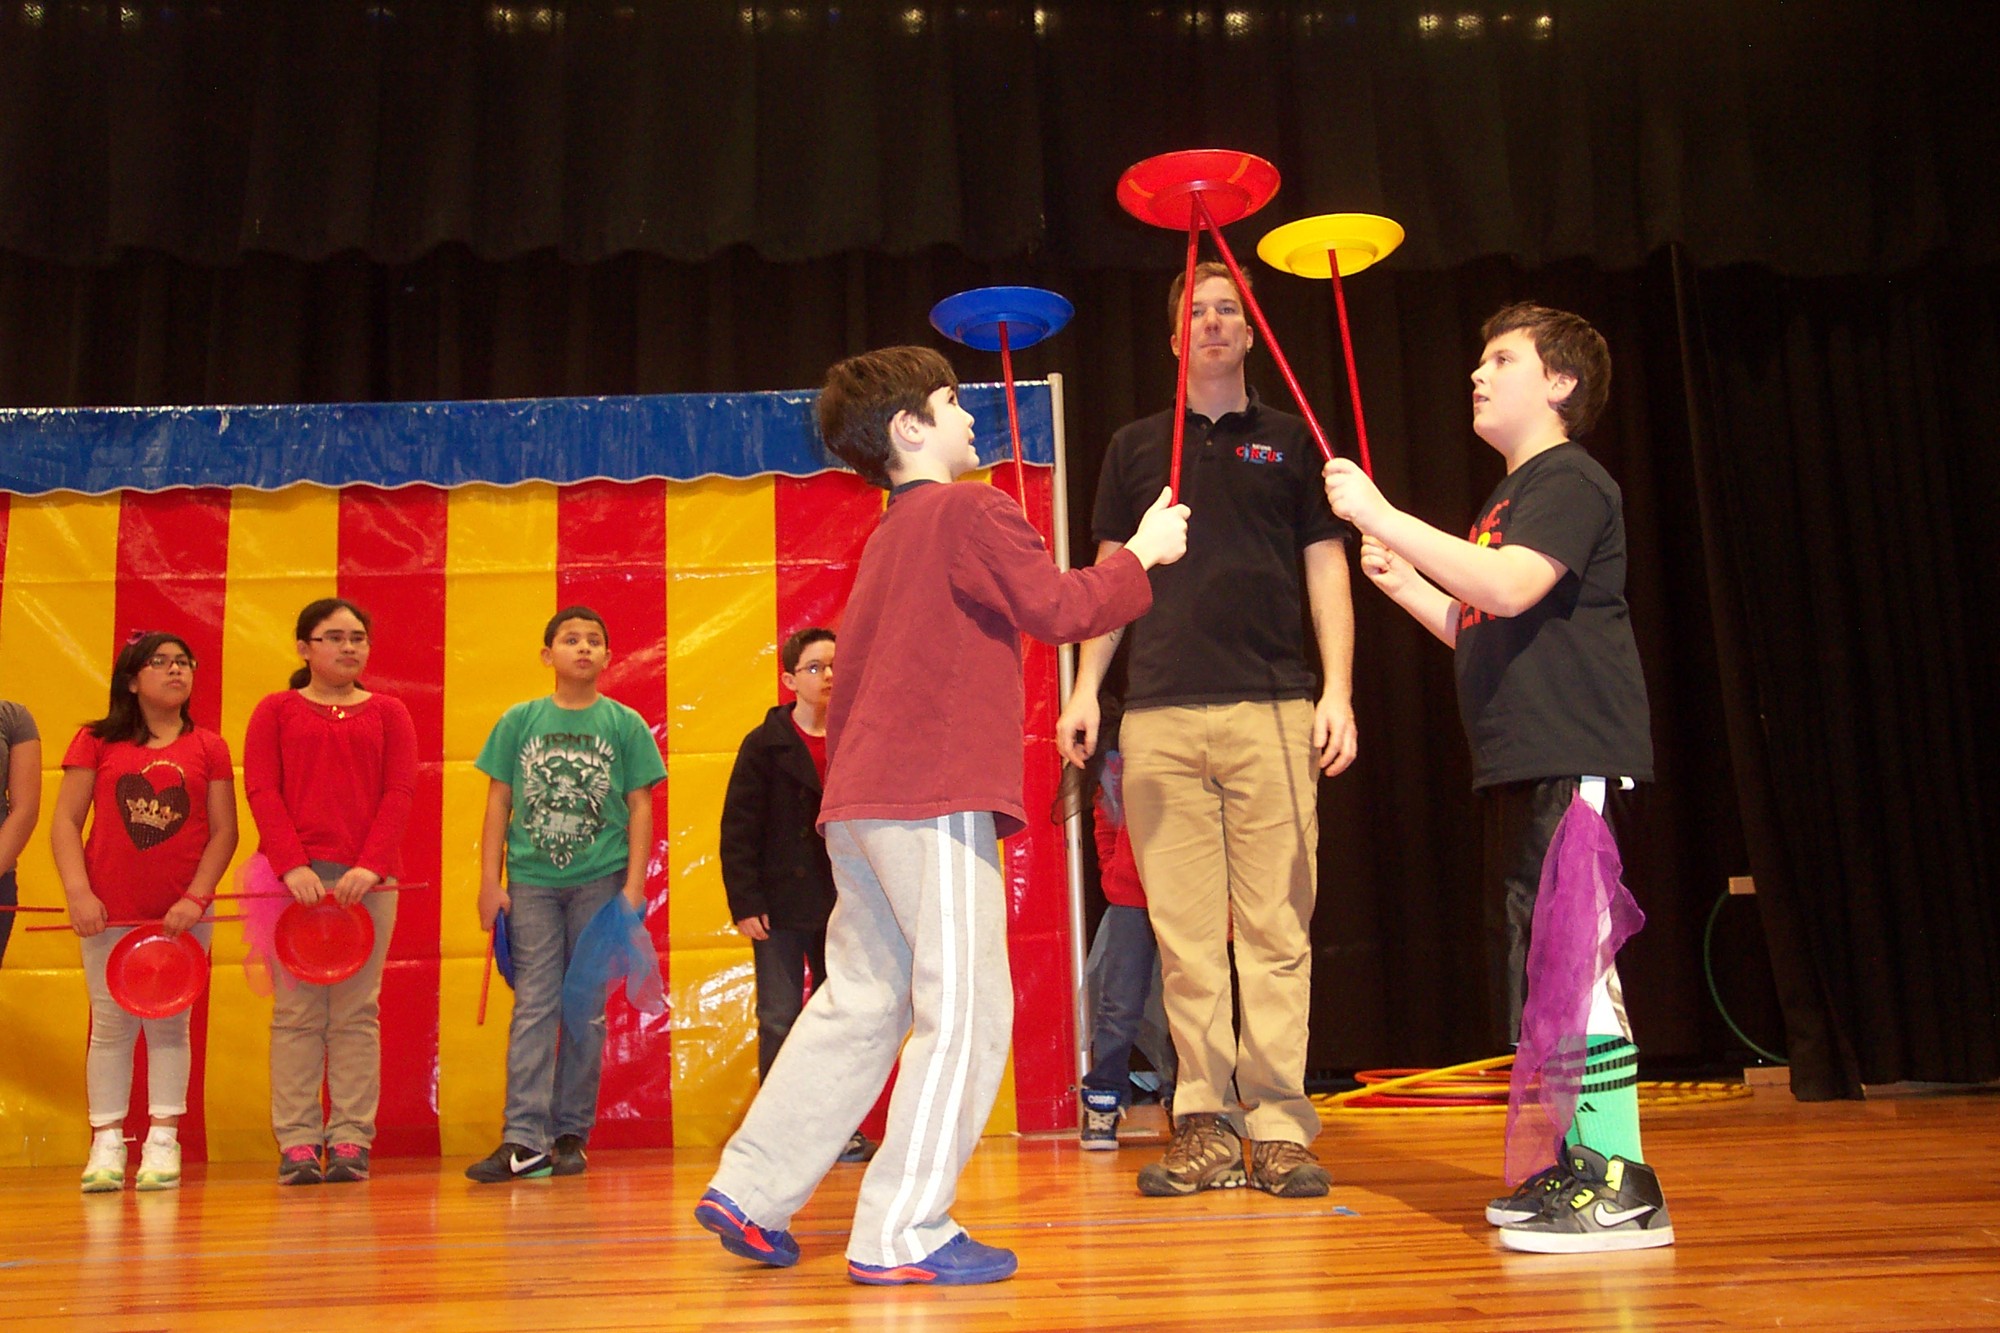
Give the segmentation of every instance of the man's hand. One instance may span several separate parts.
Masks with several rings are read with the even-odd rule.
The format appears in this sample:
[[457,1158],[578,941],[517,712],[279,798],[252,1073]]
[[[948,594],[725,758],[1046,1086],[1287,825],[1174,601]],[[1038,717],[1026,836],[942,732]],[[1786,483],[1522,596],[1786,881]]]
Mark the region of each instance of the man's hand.
[[741,934],[754,941],[766,941],[769,937],[769,920],[768,913],[736,919],[734,926]]
[[1360,551],[1360,567],[1365,575],[1381,592],[1395,599],[1409,583],[1415,572],[1410,564],[1373,536],[1364,536]]
[[1319,769],[1326,776],[1336,776],[1352,764],[1357,754],[1358,735],[1350,700],[1327,695],[1321,697],[1315,708],[1312,740]]
[[1074,689],[1068,703],[1057,720],[1055,742],[1064,761],[1081,770],[1096,749],[1101,717],[1099,704],[1095,691]]
[[1164,487],[1158,498],[1142,517],[1133,536],[1125,545],[1149,569],[1156,565],[1170,564],[1180,559],[1186,552],[1189,509],[1185,504],[1172,503],[1172,490]]
[[511,897],[497,880],[490,884],[483,882],[479,891],[477,908],[482,929],[492,931],[498,913],[511,910]]
[[283,877],[284,884],[298,903],[311,906],[326,896],[326,887],[316,872],[307,864],[288,870]]
[[1336,516],[1351,523],[1365,534],[1376,531],[1383,519],[1394,512],[1372,480],[1351,460],[1337,457],[1323,467],[1323,483],[1328,503]]

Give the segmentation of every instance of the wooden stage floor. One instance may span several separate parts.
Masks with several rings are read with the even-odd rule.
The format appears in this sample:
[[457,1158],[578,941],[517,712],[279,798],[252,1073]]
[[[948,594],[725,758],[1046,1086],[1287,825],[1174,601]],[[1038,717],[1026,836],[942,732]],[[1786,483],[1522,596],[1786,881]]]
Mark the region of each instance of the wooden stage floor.
[[1672,1249],[1584,1258],[1519,1255],[1498,1248],[1479,1212],[1495,1189],[1500,1121],[1494,1112],[1343,1114],[1317,1144],[1336,1179],[1330,1199],[1289,1202],[1238,1189],[1174,1201],[1141,1198],[1132,1179],[1154,1148],[1083,1154],[1072,1140],[988,1140],[969,1167],[956,1214],[979,1238],[1019,1250],[1022,1272],[1007,1283],[968,1289],[868,1289],[846,1282],[841,1250],[859,1167],[838,1167],[795,1225],[806,1256],[792,1271],[765,1270],[729,1257],[689,1217],[714,1161],[714,1151],[598,1152],[586,1177],[479,1187],[459,1176],[464,1161],[383,1161],[369,1184],[281,1191],[264,1165],[193,1168],[181,1192],[81,1196],[69,1167],[0,1171],[0,1327],[120,1329],[605,1329],[1176,1330],[1405,1329],[1433,1323],[1533,1331],[1782,1328],[1876,1330],[2000,1328],[2000,1094],[1977,1092],[1801,1106],[1780,1090],[1752,1098],[1661,1108],[1646,1121],[1647,1156],[1661,1170],[1680,1242]]

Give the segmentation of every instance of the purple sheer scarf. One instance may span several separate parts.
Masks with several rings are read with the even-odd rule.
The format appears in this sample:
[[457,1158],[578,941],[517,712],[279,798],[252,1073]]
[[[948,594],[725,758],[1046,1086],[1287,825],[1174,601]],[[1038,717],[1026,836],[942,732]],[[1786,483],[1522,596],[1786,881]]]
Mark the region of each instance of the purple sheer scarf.
[[1533,920],[1520,1037],[1512,1069],[1507,1122],[1505,1175],[1512,1186],[1553,1162],[1552,1144],[1566,1134],[1573,1120],[1585,1065],[1593,987],[1610,969],[1622,944],[1643,926],[1645,918],[1622,881],[1622,861],[1611,830],[1603,818],[1580,793],[1565,812],[1545,856]]

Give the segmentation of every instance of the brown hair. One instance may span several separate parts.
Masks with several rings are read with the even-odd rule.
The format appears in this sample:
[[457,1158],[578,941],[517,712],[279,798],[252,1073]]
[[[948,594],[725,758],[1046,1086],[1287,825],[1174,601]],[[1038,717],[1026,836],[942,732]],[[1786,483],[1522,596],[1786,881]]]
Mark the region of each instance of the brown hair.
[[888,429],[896,414],[906,412],[926,424],[936,424],[928,399],[938,388],[957,388],[957,377],[944,357],[929,347],[901,346],[876,350],[838,362],[828,371],[816,405],[817,424],[826,447],[871,485],[890,487],[889,465],[895,453]]
[[1527,331],[1547,372],[1571,375],[1577,383],[1567,398],[1556,408],[1572,441],[1583,436],[1594,426],[1607,400],[1612,366],[1606,342],[1596,329],[1579,315],[1522,301],[1505,307],[1488,319],[1480,331],[1484,344],[1515,330]]
[[[1194,286],[1198,289],[1201,284],[1211,278],[1222,278],[1238,289],[1238,300],[1242,300],[1246,290],[1254,285],[1250,275],[1246,270],[1239,285],[1225,263],[1215,260],[1200,261],[1195,268]],[[1181,309],[1186,272],[1176,274],[1170,287],[1167,306],[1168,312],[1170,337],[1178,337],[1180,330]]]
[[805,649],[819,642],[836,642],[836,634],[831,630],[817,625],[799,630],[788,637],[782,645],[780,655],[784,670],[788,674],[796,672]]

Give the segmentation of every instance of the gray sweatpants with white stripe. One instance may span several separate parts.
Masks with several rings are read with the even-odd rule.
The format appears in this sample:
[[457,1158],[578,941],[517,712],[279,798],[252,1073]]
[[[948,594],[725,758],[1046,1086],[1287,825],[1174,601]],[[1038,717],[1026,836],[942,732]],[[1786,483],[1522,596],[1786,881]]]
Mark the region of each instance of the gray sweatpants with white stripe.
[[857,820],[828,823],[826,838],[839,897],[826,935],[828,979],[815,989],[736,1134],[725,1147],[713,1185],[765,1228],[787,1228],[873,1104],[901,1051],[902,1060],[883,1143],[863,1178],[846,1255],[857,1262],[888,1266],[920,1260],[963,1230],[949,1215],[960,1174],[984,1129],[1003,1074],[1012,1030],[1013,992],[1007,954],[1005,903],[992,813],[960,812],[922,821]]

